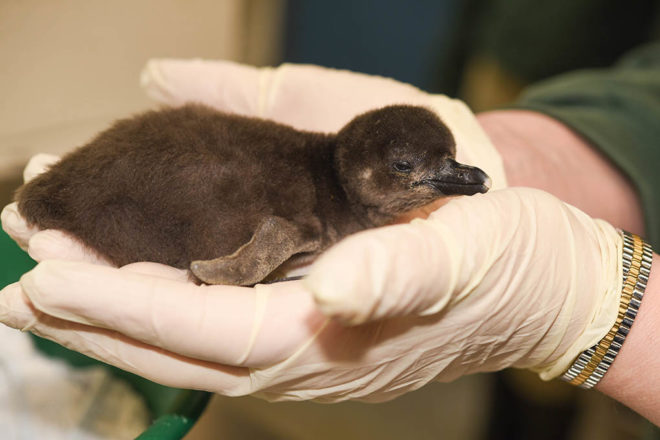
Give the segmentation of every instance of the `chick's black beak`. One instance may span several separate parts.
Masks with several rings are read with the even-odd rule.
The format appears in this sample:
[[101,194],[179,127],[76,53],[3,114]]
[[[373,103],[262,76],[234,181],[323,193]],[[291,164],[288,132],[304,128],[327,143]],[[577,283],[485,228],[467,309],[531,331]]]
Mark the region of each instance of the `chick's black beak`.
[[436,173],[415,183],[430,186],[446,195],[472,195],[478,193],[485,193],[490,189],[491,181],[488,175],[479,168],[462,164],[452,159],[446,159],[443,165]]

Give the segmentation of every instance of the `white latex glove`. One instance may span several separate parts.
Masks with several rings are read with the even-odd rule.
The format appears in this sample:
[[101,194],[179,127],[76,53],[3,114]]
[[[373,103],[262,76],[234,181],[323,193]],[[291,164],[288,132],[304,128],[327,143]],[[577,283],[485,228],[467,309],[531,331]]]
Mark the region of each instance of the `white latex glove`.
[[[577,354],[599,340],[615,321],[621,284],[621,240],[610,224],[595,220],[542,191],[515,188],[453,200],[424,220],[362,232],[341,242],[315,263],[307,280],[246,288],[219,286],[196,286],[186,282],[182,272],[157,264],[139,263],[121,269],[75,261],[52,260],[62,248],[62,235],[54,231],[37,232],[28,243],[33,254],[47,260],[0,293],[0,320],[8,325],[33,332],[91,356],[166,385],[207,390],[229,395],[255,394],[272,400],[303,399],[334,401],[349,399],[384,401],[436,379],[446,381],[465,374],[514,367],[538,369],[547,378],[561,374]],[[346,326],[319,313],[314,297],[326,313],[351,323],[366,322],[357,326]],[[69,247],[68,256],[75,259],[73,249]]]

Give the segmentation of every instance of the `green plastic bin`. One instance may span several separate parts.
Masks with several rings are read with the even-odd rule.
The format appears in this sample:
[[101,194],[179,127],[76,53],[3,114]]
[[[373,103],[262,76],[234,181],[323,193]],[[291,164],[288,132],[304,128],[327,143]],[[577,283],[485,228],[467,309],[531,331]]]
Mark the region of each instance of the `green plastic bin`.
[[[110,370],[112,374],[124,380],[130,385],[144,398],[153,420],[151,426],[137,438],[140,440],[177,440],[183,438],[200,416],[212,395],[206,392],[172,388],[160,385],[135,375],[105,364],[73,351],[67,349],[51,341],[33,336],[34,344],[46,355],[63,359],[75,367],[82,367],[94,365],[102,365]],[[18,280],[22,274],[34,267],[35,263],[30,257],[17,246],[4,231],[0,230],[0,289]]]

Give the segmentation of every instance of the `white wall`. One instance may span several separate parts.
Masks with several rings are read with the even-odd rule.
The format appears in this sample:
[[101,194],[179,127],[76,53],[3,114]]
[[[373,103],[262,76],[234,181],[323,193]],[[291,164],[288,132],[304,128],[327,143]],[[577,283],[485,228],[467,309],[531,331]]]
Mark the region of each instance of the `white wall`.
[[131,114],[150,105],[139,89],[138,80],[140,69],[150,57],[184,57],[223,58],[262,64],[277,60],[282,1],[256,0],[1,0],[0,5],[0,175],[21,165],[31,154],[41,151],[60,153],[83,143],[113,120]]

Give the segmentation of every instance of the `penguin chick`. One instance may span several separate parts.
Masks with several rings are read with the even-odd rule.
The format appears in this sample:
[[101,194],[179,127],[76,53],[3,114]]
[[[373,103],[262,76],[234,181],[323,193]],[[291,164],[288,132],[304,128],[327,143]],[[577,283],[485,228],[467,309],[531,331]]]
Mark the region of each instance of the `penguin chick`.
[[139,261],[151,261],[191,270],[197,280],[210,284],[252,285],[262,280],[291,257],[317,254],[348,234],[391,222],[400,214],[449,195],[469,195],[488,191],[490,180],[482,170],[456,162],[454,136],[435,114],[425,108],[403,105],[389,106],[359,115],[335,134],[305,132],[271,121],[224,113],[201,105],[194,104],[150,112],[119,121],[84,146],[67,155],[47,171],[21,187],[16,194],[19,212],[35,227],[67,231],[117,266]]

